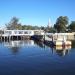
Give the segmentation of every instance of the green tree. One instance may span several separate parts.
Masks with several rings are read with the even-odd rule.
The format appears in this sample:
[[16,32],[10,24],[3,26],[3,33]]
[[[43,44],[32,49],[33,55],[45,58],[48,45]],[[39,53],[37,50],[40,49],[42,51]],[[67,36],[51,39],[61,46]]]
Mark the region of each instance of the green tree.
[[51,33],[55,33],[56,31],[54,27],[51,27],[49,31]]
[[56,32],[65,32],[66,31],[66,27],[68,24],[68,17],[66,16],[61,16],[57,18],[56,24],[54,24],[54,28],[58,31]]
[[43,26],[40,27],[41,30],[45,30],[45,27]]
[[32,30],[33,28],[33,26],[29,25],[23,25],[22,28],[24,30]]
[[19,19],[15,17],[14,16],[8,24],[6,24],[6,28],[10,30],[19,29],[21,28],[21,24],[17,23],[19,22]]
[[72,21],[70,25],[69,24],[69,28],[71,31],[75,31],[75,21]]
[[27,25],[23,25],[22,28],[24,30],[36,30],[41,29],[41,28],[37,26]]

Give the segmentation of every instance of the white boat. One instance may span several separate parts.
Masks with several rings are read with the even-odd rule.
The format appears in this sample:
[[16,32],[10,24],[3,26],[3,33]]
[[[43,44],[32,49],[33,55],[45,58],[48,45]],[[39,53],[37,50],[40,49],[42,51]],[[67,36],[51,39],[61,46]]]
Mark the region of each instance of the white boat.
[[58,37],[57,40],[54,41],[54,44],[57,46],[71,46],[72,45],[71,41],[67,40],[66,39],[65,35],[64,37]]

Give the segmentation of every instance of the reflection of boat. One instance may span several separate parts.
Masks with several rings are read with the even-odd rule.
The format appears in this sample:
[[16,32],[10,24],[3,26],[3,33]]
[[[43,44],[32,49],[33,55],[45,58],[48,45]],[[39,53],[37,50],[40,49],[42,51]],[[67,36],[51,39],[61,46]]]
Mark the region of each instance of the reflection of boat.
[[65,50],[70,49],[71,49],[71,46],[63,46],[65,47],[61,46],[56,46],[56,50],[60,50],[67,49]]
[[66,47],[60,46],[56,46],[55,50],[56,48],[56,53],[61,56],[64,56],[69,53],[69,51],[71,48],[71,46],[64,46]]
[[3,42],[4,44],[4,46],[12,48],[12,47],[16,47],[29,46],[34,46],[34,41],[30,40],[23,40],[25,41],[17,40],[19,41],[15,41]]

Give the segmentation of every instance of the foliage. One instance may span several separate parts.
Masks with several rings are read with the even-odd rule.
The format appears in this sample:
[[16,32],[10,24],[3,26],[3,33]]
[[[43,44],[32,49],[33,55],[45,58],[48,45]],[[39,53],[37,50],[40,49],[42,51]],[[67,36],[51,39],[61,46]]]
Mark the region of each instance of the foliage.
[[68,28],[72,31],[75,31],[75,21],[72,21]]
[[15,17],[14,16],[8,24],[6,24],[6,28],[10,30],[19,29],[20,29],[21,25],[21,24],[18,23],[19,19]]
[[37,30],[41,28],[37,26],[27,25],[23,25],[22,28],[22,30]]
[[49,29],[51,30],[48,32],[52,33],[55,33],[56,31],[57,30],[53,27]]
[[68,23],[68,17],[66,16],[59,16],[57,19],[55,25],[54,23],[54,27],[48,28],[50,27],[39,26],[41,27],[37,26],[27,25],[21,25],[23,24],[19,23],[19,19],[15,17],[12,18],[9,23],[6,24],[6,28],[10,30],[18,29],[21,30],[40,30],[40,29],[45,31],[46,32],[52,32],[50,33],[60,32],[71,31],[69,32],[74,31],[75,31],[75,21],[72,21],[70,25],[67,27]]
[[41,28],[37,26],[27,25],[21,25],[19,22],[18,24],[19,20],[19,19],[15,17],[13,17],[7,25],[6,23],[6,28],[9,30],[16,30],[14,29],[23,30],[37,30]]
[[54,28],[58,31],[56,32],[65,32],[66,31],[66,27],[68,23],[68,17],[66,16],[61,16],[57,18],[56,24],[54,24]]

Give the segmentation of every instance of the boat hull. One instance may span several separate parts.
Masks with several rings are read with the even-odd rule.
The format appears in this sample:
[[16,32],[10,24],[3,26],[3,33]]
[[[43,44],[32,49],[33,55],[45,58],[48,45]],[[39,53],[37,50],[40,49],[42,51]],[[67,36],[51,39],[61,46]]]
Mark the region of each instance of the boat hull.
[[53,43],[57,46],[71,46],[72,45],[71,41],[56,41]]

